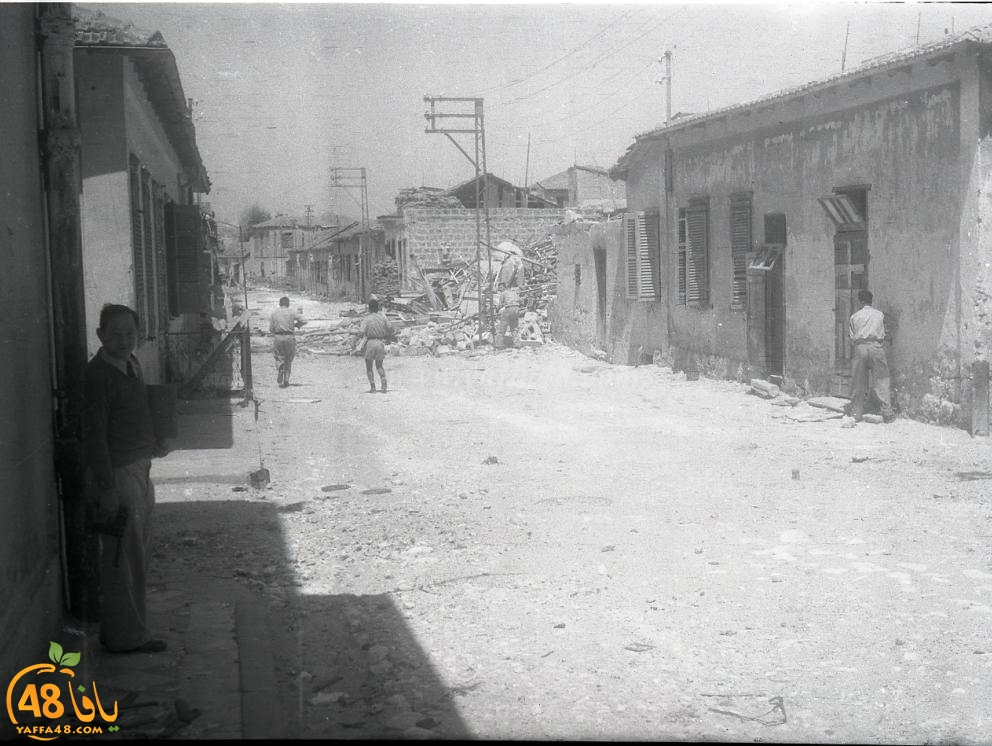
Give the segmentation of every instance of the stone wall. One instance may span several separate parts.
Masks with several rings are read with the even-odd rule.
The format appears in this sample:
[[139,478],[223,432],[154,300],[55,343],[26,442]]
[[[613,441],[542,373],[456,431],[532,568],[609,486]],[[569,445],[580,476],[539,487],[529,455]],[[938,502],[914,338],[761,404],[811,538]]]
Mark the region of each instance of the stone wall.
[[[474,261],[476,253],[476,210],[463,208],[412,208],[404,210],[403,217],[407,253],[414,256],[421,267],[438,266],[443,259]],[[551,209],[498,208],[489,210],[491,244],[495,246],[504,239],[523,245],[535,242],[545,236],[564,219],[564,209]],[[482,222],[482,236],[485,241],[485,223]]]

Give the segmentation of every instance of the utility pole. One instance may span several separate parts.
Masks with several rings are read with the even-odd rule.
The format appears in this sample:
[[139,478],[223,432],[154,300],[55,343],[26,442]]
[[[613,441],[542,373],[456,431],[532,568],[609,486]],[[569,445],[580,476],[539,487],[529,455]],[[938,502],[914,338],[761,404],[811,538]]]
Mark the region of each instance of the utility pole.
[[[429,106],[424,118],[430,123],[424,133],[441,133],[447,137],[475,168],[476,176],[476,275],[478,290],[479,316],[478,331],[480,339],[484,328],[488,326],[495,343],[495,321],[491,306],[492,302],[491,288],[484,291],[481,275],[481,250],[484,242],[487,258],[487,280],[492,274],[490,220],[483,181],[486,173],[486,156],[483,99],[471,97],[449,97],[425,95],[424,100]],[[453,138],[452,134],[470,134],[474,136],[474,158]],[[445,119],[472,119],[472,127],[460,126],[445,127],[438,122]],[[449,111],[439,111],[439,105],[449,107]],[[485,240],[483,240],[483,220],[485,225]],[[467,104],[471,104],[471,111],[466,111]]]
[[850,26],[850,22],[848,20],[846,28],[844,44],[842,56],[841,72],[843,73],[845,71],[846,63],[846,59]]
[[[343,189],[348,196],[361,208],[361,231],[359,235],[359,293],[361,302],[365,301],[370,290],[369,281],[371,266],[366,244],[369,232],[369,213],[367,191],[367,176],[365,167],[331,167],[331,187]],[[350,189],[359,189],[360,199],[356,200]]]
[[[530,132],[528,135],[525,166],[525,173],[523,186],[528,197],[527,198],[529,203],[529,188],[528,184],[529,174],[529,162],[531,138]],[[528,206],[526,203],[524,207]]]
[[658,83],[665,82],[666,88],[666,113],[665,122],[666,126],[670,123],[671,119],[672,83],[672,51],[666,50],[663,55],[663,57],[658,59],[658,63],[665,63],[665,75],[655,81]]

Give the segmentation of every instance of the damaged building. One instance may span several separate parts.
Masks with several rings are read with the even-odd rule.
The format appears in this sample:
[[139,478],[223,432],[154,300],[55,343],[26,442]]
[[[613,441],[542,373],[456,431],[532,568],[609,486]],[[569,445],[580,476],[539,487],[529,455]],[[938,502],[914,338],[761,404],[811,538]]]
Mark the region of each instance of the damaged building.
[[626,180],[628,211],[623,220],[586,229],[571,225],[558,235],[560,284],[554,323],[560,335],[578,345],[602,347],[614,361],[634,363],[650,353],[679,369],[691,364],[706,376],[735,379],[770,377],[794,393],[847,395],[852,351],[846,328],[860,288],[870,288],[887,321],[887,343],[896,409],[915,418],[969,427],[973,417],[987,417],[988,401],[981,374],[992,338],[992,244],[987,227],[992,217],[992,27],[979,27],[906,52],[871,60],[853,71],[706,114],[682,117],[637,137],[611,173]]

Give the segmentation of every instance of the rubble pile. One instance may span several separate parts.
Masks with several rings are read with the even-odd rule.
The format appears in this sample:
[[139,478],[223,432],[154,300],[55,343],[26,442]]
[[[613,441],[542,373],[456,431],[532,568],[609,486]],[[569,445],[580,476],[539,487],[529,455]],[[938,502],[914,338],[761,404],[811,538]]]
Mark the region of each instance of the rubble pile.
[[397,263],[392,258],[387,258],[372,267],[372,276],[371,280],[372,292],[380,297],[390,297],[398,295],[400,290],[400,282],[399,269]]
[[521,293],[522,299],[526,307],[536,312],[541,317],[542,331],[550,332],[547,320],[547,307],[557,296],[557,252],[550,237],[546,237],[540,241],[525,248],[523,257],[527,266],[526,277]]
[[[481,277],[483,298],[495,293],[496,283],[511,278],[518,289],[524,312],[520,318],[517,337],[517,346],[532,347],[543,345],[550,328],[547,318],[547,307],[557,294],[557,252],[549,235],[522,248],[506,241],[492,251],[492,272],[488,258],[477,270],[474,262],[447,262],[441,267],[423,269],[413,262],[416,274],[414,281],[424,293],[415,297],[398,298],[399,280],[395,262],[378,263],[373,270],[373,288],[384,311],[396,330],[397,340],[388,346],[391,354],[437,356],[476,350],[493,342],[493,329],[478,330],[479,281]],[[358,307],[343,312],[330,328],[302,328],[298,337],[303,348],[318,354],[356,355],[361,341],[360,324],[365,310]]]
[[459,208],[463,207],[462,203],[455,197],[443,190],[424,187],[412,187],[400,190],[395,199],[397,214],[401,214],[405,208]]

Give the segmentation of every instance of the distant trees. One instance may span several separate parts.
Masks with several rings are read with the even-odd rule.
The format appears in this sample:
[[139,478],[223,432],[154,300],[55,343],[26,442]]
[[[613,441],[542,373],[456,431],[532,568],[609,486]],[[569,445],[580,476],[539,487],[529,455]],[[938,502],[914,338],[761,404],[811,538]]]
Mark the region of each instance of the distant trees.
[[269,220],[272,216],[270,212],[256,203],[254,203],[242,213],[240,221],[241,225],[249,228],[259,223]]

